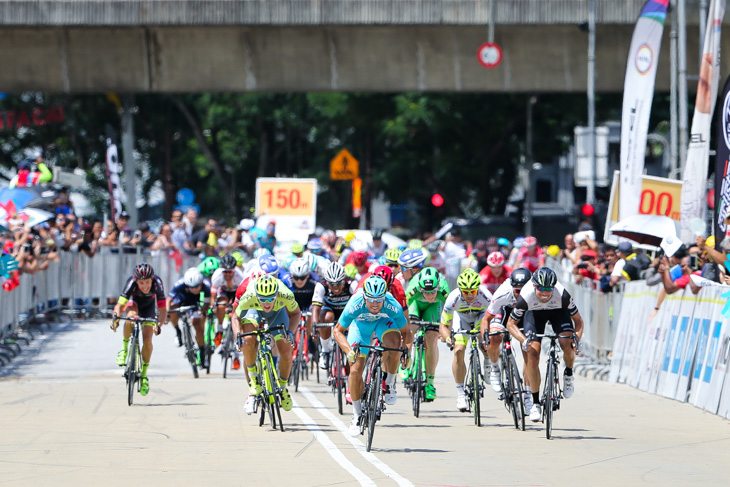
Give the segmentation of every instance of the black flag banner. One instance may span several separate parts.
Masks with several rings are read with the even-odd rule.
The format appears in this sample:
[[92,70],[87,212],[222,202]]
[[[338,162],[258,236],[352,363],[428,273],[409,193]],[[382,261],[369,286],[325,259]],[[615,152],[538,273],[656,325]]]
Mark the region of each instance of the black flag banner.
[[117,146],[112,143],[111,139],[107,139],[107,152],[106,157],[108,182],[110,195],[111,211],[112,221],[116,221],[116,217],[122,212],[121,194],[121,188],[120,175],[121,169],[118,157]]

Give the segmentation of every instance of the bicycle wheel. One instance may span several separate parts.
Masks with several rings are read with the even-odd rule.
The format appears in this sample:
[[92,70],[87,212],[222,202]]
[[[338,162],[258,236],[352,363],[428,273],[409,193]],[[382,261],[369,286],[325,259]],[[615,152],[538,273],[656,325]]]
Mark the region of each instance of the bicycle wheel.
[[222,374],[223,378],[227,378],[228,365],[231,360],[232,351],[233,345],[233,338],[232,331],[233,330],[229,329],[224,343],[222,352],[223,366],[223,372]]
[[334,361],[334,368],[335,372],[334,379],[336,386],[335,385],[338,407],[338,411],[340,415],[343,415],[343,404],[344,400],[343,398],[344,394],[343,390],[344,380],[344,373],[343,368],[342,353],[340,349],[335,349],[332,354]]
[[507,359],[503,358],[502,357],[501,362],[504,368],[502,372],[504,378],[502,382],[503,396],[507,409],[510,411],[515,428],[520,429],[520,419],[518,415],[518,410],[515,403],[516,388],[512,370]]
[[516,427],[524,432],[526,417],[525,419],[524,394],[524,390],[522,385],[522,381],[516,361],[513,354],[510,354],[508,362],[508,366],[510,370],[510,374],[512,381],[510,388],[512,392],[512,404],[513,408],[516,412],[517,420]]
[[550,363],[547,370],[545,388],[543,411],[543,415],[545,422],[545,431],[547,439],[551,439],[552,434],[553,418],[554,384],[553,386],[554,378],[554,365]]
[[382,387],[382,371],[379,363],[375,363],[373,372],[370,383],[370,394],[368,400],[368,418],[367,416],[368,425],[367,444],[366,451],[370,452],[374,433],[375,424],[377,420],[380,399]]
[[481,426],[480,409],[480,386],[479,382],[480,370],[480,366],[478,354],[479,353],[476,348],[472,348],[470,361],[471,369],[471,382],[473,410],[475,425]]
[[126,377],[127,381],[128,397],[128,404],[130,407],[133,403],[133,399],[137,377],[137,337],[133,334],[128,345],[129,349],[127,371]]
[[194,377],[197,378],[199,377],[195,354],[195,350],[190,329],[190,325],[185,319],[184,324],[184,330],[183,334],[185,343],[187,358],[191,365]]
[[414,416],[418,418],[420,413],[420,405],[424,397],[425,389],[424,391],[423,374],[423,350],[421,344],[416,350],[416,359],[414,365],[414,375],[412,379],[412,395],[411,393]]
[[277,429],[277,424],[283,433],[283,422],[281,422],[280,406],[281,398],[279,382],[272,356],[269,352],[266,359],[268,363],[267,368],[268,379],[267,380],[266,389],[269,396],[267,401],[269,406],[269,413],[272,429]]

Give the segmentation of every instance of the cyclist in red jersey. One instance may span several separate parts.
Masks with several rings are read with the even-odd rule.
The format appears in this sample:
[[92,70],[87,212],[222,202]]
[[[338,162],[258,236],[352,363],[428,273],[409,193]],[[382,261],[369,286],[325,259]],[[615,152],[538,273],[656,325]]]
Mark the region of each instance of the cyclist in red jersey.
[[377,267],[371,272],[365,274],[358,284],[357,289],[361,289],[364,285],[365,280],[372,275],[376,275],[382,277],[388,285],[388,290],[398,302],[404,310],[408,309],[404,290],[400,282],[394,279],[392,271],[389,266],[382,265]]
[[513,269],[505,264],[505,257],[501,252],[496,251],[489,254],[487,258],[487,266],[482,269],[479,274],[482,284],[486,286],[490,293],[494,294],[500,285],[509,278]]
[[533,273],[537,271],[537,269],[545,265],[545,256],[542,250],[538,245],[537,239],[533,236],[529,236],[525,238],[525,246],[519,250],[515,263],[515,268],[523,267],[529,270]]

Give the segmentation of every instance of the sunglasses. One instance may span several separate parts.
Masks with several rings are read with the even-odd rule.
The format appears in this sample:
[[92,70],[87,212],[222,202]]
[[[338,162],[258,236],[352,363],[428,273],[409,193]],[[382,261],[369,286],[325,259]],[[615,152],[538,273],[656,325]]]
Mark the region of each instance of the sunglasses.
[[554,288],[552,287],[536,287],[536,290],[543,292],[552,292]]
[[473,289],[471,290],[461,290],[461,293],[464,295],[469,296],[473,296],[477,294],[478,293],[478,289]]
[[387,264],[386,263],[387,267],[392,268],[397,268],[400,266],[397,264]]
[[307,280],[307,276],[303,276],[305,277],[293,277],[293,280],[296,281],[305,281]]
[[260,302],[263,303],[271,303],[275,301],[276,297],[276,295],[268,297],[257,296]]
[[340,281],[335,283],[331,282],[327,282],[328,286],[333,287],[340,287],[344,285],[344,281]]
[[369,303],[380,303],[384,302],[385,298],[386,297],[376,298],[365,297],[365,301]]
[[223,270],[223,274],[233,274],[234,272],[234,270]]
[[428,296],[434,295],[438,292],[437,291],[435,288],[434,290],[428,291],[422,291],[422,294],[425,295],[430,295]]

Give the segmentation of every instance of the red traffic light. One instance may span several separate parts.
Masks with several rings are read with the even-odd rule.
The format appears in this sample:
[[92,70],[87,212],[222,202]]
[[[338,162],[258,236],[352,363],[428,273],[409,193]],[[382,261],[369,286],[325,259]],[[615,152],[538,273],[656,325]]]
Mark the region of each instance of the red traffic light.
[[439,194],[437,193],[432,195],[431,202],[433,206],[439,207],[443,205],[444,201],[443,197]]
[[595,210],[594,206],[588,203],[586,203],[581,207],[581,211],[583,215],[589,217],[595,214]]

